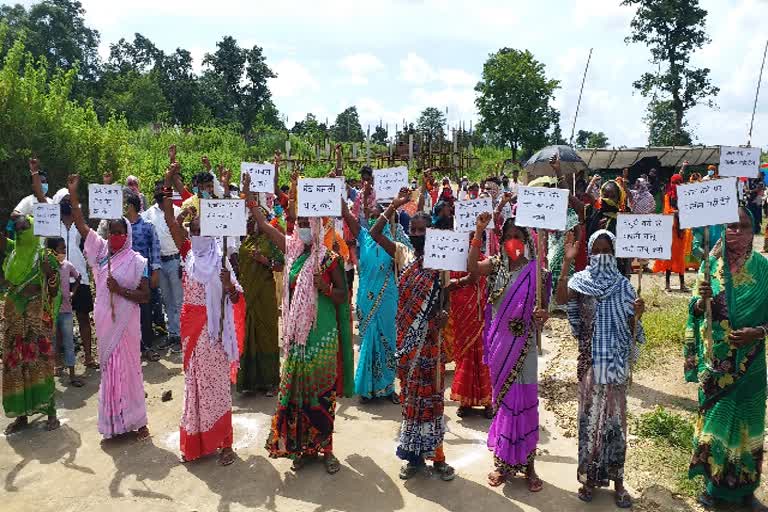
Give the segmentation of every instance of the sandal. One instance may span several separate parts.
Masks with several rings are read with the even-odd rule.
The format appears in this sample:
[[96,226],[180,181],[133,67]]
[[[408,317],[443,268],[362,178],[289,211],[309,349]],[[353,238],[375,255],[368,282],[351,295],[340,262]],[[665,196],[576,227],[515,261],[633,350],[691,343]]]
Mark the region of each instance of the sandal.
[[487,419],[491,420],[495,417],[495,413],[492,406],[486,406],[484,412],[484,417]]
[[160,359],[160,355],[156,352],[152,350],[148,350],[144,352],[143,357],[146,361],[153,362],[158,362]]
[[402,480],[408,480],[415,476],[419,472],[423,469],[425,465],[423,462],[419,464],[413,464],[409,462],[404,465],[401,469],[398,477]]
[[144,426],[137,430],[137,441],[144,441],[150,438],[151,434],[146,426]]
[[488,474],[488,484],[492,487],[498,487],[506,483],[507,479],[507,474],[497,470]]
[[615,503],[618,508],[627,509],[632,507],[632,499],[626,489],[622,489],[622,492],[615,492]]
[[5,430],[4,433],[6,436],[11,435],[20,431],[24,429],[29,426],[28,418],[25,416],[20,416],[13,421]]
[[221,466],[227,466],[233,464],[235,461],[235,453],[231,448],[227,448],[222,450],[219,456],[218,463]]
[[452,481],[456,476],[454,468],[445,462],[433,462],[433,468],[438,474],[441,480],[446,481]]
[[463,418],[468,415],[471,411],[471,407],[460,406],[457,411],[457,415],[459,418]]
[[332,475],[338,473],[341,467],[339,460],[332,454],[326,454],[323,462],[327,473]]
[[79,388],[84,386],[84,382],[79,378],[74,377],[70,379],[69,383],[71,386]]
[[56,430],[60,428],[61,424],[57,417],[49,417],[46,424],[46,430],[48,431],[52,431]]
[[527,485],[529,492],[533,493],[537,493],[543,490],[543,482],[537,475],[533,475],[529,477],[526,477]]
[[306,462],[304,458],[300,456],[298,456],[298,457],[294,459],[291,468],[292,471],[297,472],[299,471],[305,466]]
[[700,505],[707,510],[711,510],[715,508],[716,502],[714,498],[705,491],[699,495],[697,500]]
[[396,405],[400,405],[401,404],[400,397],[397,393],[393,391],[389,396],[389,400],[394,404]]
[[593,498],[593,488],[585,486],[582,486],[578,491],[578,498],[582,501],[588,503],[592,502]]

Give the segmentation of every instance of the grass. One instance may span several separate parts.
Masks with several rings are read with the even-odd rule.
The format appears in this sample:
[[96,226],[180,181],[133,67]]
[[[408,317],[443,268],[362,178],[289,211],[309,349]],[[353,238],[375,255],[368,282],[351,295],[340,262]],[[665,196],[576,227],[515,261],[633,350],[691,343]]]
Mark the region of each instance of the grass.
[[691,458],[694,428],[691,420],[684,416],[670,412],[660,405],[655,410],[642,414],[633,421],[633,433],[638,436],[640,442],[633,448],[631,457],[634,468],[638,473],[643,473],[652,477],[653,482],[669,489],[673,493],[695,498],[702,490],[702,478],[697,478],[692,480],[688,479],[688,469]]
[[676,296],[667,294],[658,287],[654,287],[643,294],[646,305],[646,311],[643,317],[643,324],[647,340],[645,345],[641,348],[641,353],[638,363],[638,370],[650,367],[664,355],[672,351],[681,352],[683,344],[686,324],[688,317],[688,296],[684,295]]

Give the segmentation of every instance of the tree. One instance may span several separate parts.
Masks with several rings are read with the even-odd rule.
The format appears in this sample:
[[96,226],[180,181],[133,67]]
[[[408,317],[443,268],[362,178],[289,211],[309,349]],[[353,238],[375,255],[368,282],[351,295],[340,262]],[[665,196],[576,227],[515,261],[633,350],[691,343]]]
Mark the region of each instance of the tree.
[[622,5],[636,6],[637,10],[631,24],[632,34],[626,38],[626,43],[643,43],[649,46],[652,55],[651,62],[660,68],[656,73],[645,73],[633,85],[645,98],[657,94],[660,98],[655,98],[656,105],[648,107],[654,111],[666,103],[674,114],[671,138],[672,145],[682,145],[686,139],[684,116],[688,110],[702,103],[713,107],[712,98],[719,93],[719,88],[712,85],[709,75],[710,68],[695,68],[689,64],[694,52],[710,42],[705,30],[707,11],[699,7],[699,0],[623,0]]
[[559,81],[547,79],[544,72],[544,65],[536,60],[530,52],[504,48],[490,55],[483,68],[482,80],[474,87],[477,93],[476,104],[486,130],[498,133],[502,140],[512,148],[513,160],[517,160],[517,153],[522,148],[531,152],[547,144],[547,133],[552,123],[550,102],[554,97],[554,92],[559,86]]
[[686,146],[692,144],[692,135],[687,128],[688,124],[685,120],[679,130],[676,128],[676,115],[670,100],[660,101],[654,97],[649,104],[646,117],[644,118],[649,130],[649,137],[648,144],[652,146]]
[[602,131],[598,132],[594,132],[585,130],[578,130],[575,146],[581,148],[604,148],[608,146],[609,142],[607,136]]
[[562,132],[560,125],[560,113],[557,109],[551,108],[550,114],[552,121],[552,125],[549,143],[552,145],[563,145],[568,144],[563,137]]
[[374,133],[371,136],[371,141],[376,144],[386,145],[388,141],[388,134],[386,129],[380,125],[376,125]]
[[355,106],[351,106],[338,115],[334,124],[331,128],[332,137],[335,142],[362,142],[365,138],[364,133],[360,124],[358,111]]
[[446,122],[446,117],[444,112],[434,107],[427,107],[421,114],[417,121],[417,127],[426,137],[428,141],[431,141],[445,135],[444,134],[444,129]]

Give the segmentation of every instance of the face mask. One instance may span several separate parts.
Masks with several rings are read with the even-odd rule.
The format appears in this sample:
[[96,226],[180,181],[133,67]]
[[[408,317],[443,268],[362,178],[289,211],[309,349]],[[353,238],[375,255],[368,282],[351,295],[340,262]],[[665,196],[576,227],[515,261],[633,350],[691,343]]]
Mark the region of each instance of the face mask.
[[479,195],[475,192],[470,192],[469,196],[470,196],[471,199],[476,199],[478,196]]
[[516,239],[507,239],[504,245],[505,251],[508,257],[512,262],[517,261],[520,257],[524,255],[525,250],[525,246],[522,240]]
[[452,219],[449,217],[439,217],[434,224],[435,229],[440,229],[447,230],[452,228]]
[[312,233],[311,228],[298,228],[298,235],[302,242],[306,245],[311,245],[312,241]]
[[45,195],[47,195],[49,188],[49,187],[48,183],[42,183],[41,186],[42,193]]
[[60,203],[60,214],[66,216],[71,215],[72,209],[71,203],[67,202],[64,202]]
[[274,211],[276,216],[281,216],[283,213],[283,209],[281,205],[275,205],[274,207]]
[[372,228],[376,222],[377,220],[377,218],[371,218],[369,219],[368,220],[369,228]]
[[165,197],[163,193],[158,193],[154,195],[154,198],[158,206],[162,206],[163,200],[164,202],[164,197]]
[[194,195],[198,195],[199,193],[199,187],[195,186],[196,187],[193,187],[192,191]]
[[590,262],[590,266],[596,269],[603,270],[610,270],[617,269],[617,265],[615,256],[611,254],[598,254],[590,256],[589,260]]
[[207,191],[202,191],[201,196],[204,199],[209,199],[211,198],[211,194]]
[[64,254],[56,253],[55,257],[59,263],[63,263],[63,262],[66,258],[66,254]]
[[710,177],[714,176],[714,172],[713,170],[709,170],[708,172],[708,176]]
[[112,253],[116,253],[122,249],[126,243],[127,239],[127,234],[113,234],[109,236],[109,242]]
[[425,235],[410,235],[409,238],[411,243],[413,247],[416,252],[423,252],[425,243]]

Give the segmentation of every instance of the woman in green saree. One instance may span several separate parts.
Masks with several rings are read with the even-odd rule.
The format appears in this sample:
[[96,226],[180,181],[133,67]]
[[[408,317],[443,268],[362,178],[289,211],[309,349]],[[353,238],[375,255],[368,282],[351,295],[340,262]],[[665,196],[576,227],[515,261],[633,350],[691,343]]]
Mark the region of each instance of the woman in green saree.
[[248,235],[240,247],[238,260],[240,275],[240,282],[243,287],[246,301],[245,336],[237,379],[237,392],[266,391],[267,396],[274,396],[279,382],[280,360],[278,334],[278,307],[276,299],[273,271],[282,269],[283,256],[277,248],[257,226],[253,217],[248,224]]
[[[685,375],[687,382],[699,382],[699,411],[695,427],[693,456],[689,471],[690,479],[700,474],[705,478],[706,488],[698,501],[706,507],[714,507],[718,501],[738,503],[762,510],[762,505],[754,499],[754,492],[759,486],[763,453],[766,401],[766,381],[765,340],[768,330],[768,260],[753,250],[752,219],[746,209],[740,208],[740,222],[729,224],[710,256],[712,282],[706,283],[700,273],[698,286],[691,301],[685,348]],[[712,352],[708,353],[706,339],[705,301],[712,298]]]
[[35,414],[47,414],[47,430],[54,430],[60,425],[56,415],[54,396],[54,371],[55,355],[52,347],[53,327],[61,300],[59,286],[58,262],[53,253],[41,246],[38,238],[34,235],[31,217],[20,217],[15,221],[16,240],[0,240],[1,249],[5,255],[3,264],[5,296],[5,329],[1,336],[3,348],[2,398],[6,416],[16,419],[4,430],[7,436],[28,426],[28,416]]

